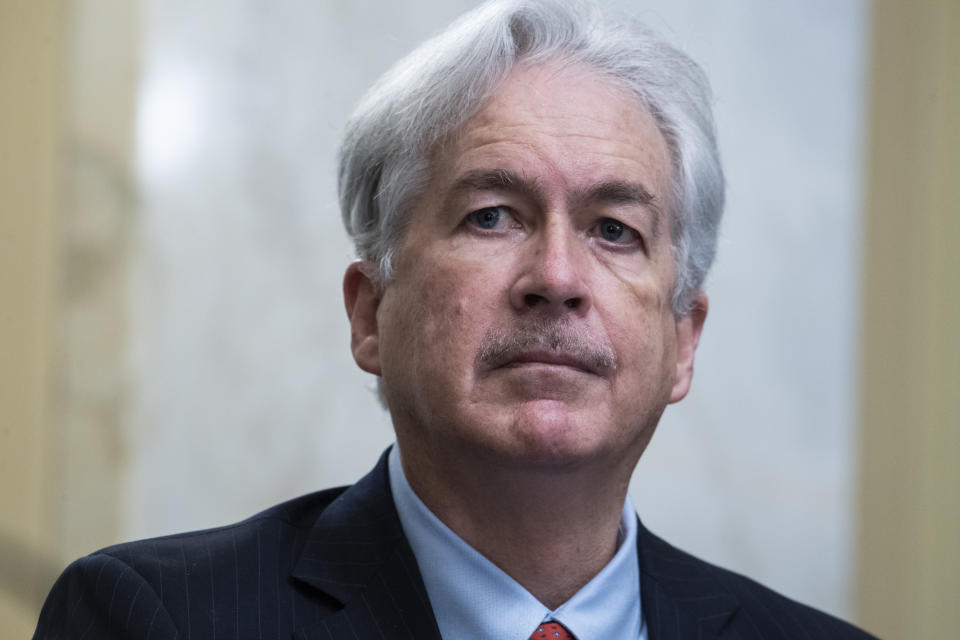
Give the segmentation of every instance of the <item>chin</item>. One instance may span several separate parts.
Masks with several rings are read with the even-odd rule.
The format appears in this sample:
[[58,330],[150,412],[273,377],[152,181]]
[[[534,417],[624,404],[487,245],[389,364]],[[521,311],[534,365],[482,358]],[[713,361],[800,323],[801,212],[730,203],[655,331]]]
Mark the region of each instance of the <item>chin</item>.
[[506,424],[502,425],[501,439],[496,445],[500,457],[525,466],[547,466],[569,468],[605,459],[618,450],[622,450],[623,443],[619,441],[617,429],[597,416],[574,411],[564,402],[555,400],[538,400],[527,402],[513,411]]

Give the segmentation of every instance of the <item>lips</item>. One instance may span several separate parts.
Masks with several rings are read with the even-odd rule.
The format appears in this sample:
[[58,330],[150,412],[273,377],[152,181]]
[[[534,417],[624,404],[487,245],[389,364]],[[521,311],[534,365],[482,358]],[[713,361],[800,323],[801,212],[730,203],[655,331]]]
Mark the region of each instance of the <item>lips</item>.
[[510,368],[528,365],[544,365],[565,367],[596,375],[600,374],[587,361],[572,354],[559,352],[541,351],[531,351],[517,354],[509,360],[502,364],[502,368]]

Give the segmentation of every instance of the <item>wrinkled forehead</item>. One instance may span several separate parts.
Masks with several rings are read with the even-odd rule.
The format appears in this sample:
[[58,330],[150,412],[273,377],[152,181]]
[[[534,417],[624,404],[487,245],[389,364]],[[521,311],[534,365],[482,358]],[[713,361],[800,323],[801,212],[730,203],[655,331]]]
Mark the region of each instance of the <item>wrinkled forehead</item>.
[[658,122],[640,99],[620,83],[584,64],[549,61],[518,64],[495,88],[471,117],[432,147],[428,156],[426,191],[434,193],[460,181],[463,175],[480,171],[527,176],[533,183],[545,177],[544,172],[562,173],[567,178],[582,179],[582,184],[569,184],[570,188],[582,190],[606,182],[641,183],[665,210],[669,210],[673,170],[669,149]]

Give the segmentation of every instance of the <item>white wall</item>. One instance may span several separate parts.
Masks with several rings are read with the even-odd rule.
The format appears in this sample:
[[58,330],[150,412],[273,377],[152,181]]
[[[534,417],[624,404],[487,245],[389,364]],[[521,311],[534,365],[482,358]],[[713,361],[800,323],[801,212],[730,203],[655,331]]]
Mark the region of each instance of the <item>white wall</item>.
[[[133,346],[125,537],[140,537],[226,523],[298,493],[354,481],[392,439],[388,420],[375,401],[372,380],[352,365],[339,279],[351,255],[335,204],[334,155],[343,123],[362,91],[396,59],[473,3],[462,1],[371,2],[147,0],[138,144],[141,202],[136,270],[131,279]],[[856,283],[861,114],[866,8],[860,0],[795,3],[662,1],[644,3],[638,13],[700,61],[714,82],[721,143],[730,193],[718,261],[709,285],[711,307],[692,396],[667,414],[634,479],[633,494],[646,524],[679,546],[759,579],[801,600],[848,616],[853,513]]]
[[717,263],[707,286],[712,304],[698,358],[693,392],[684,402],[668,410],[634,478],[632,489],[645,523],[677,545],[754,577],[796,598],[849,617],[855,516],[856,446],[856,362],[862,109],[864,105],[867,11],[862,2],[690,2],[660,2],[656,12],[677,36],[677,41],[703,63],[715,86],[719,132],[729,191]]

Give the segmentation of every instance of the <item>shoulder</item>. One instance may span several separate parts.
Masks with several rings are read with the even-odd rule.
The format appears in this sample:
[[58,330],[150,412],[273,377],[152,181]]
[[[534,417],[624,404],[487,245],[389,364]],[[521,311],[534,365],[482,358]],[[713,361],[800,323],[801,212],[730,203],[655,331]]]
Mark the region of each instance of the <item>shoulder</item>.
[[256,550],[281,545],[298,551],[307,533],[324,509],[347,488],[339,487],[305,495],[276,505],[237,523],[219,527],[170,535],[114,545],[97,551],[89,557],[108,556],[121,561],[147,576],[165,569],[187,573],[198,564],[230,562],[232,557],[243,558],[255,557]]
[[[725,569],[709,565],[715,577],[723,584],[740,600],[741,606],[738,616],[744,624],[756,628],[774,628],[781,632],[783,637],[864,640],[871,640],[873,636],[842,620],[824,612],[789,598],[747,577]],[[800,632],[791,634],[793,629]]]
[[203,603],[211,609],[217,609],[229,583],[230,600],[242,599],[244,593],[256,594],[270,582],[283,580],[305,541],[312,525],[323,511],[346,488],[337,488],[310,494],[280,504],[233,525],[113,545],[76,560],[62,573],[49,594],[41,612],[35,638],[60,637],[177,637],[191,607]]
[[691,603],[698,600],[702,603],[710,600],[727,602],[727,614],[722,619],[722,628],[728,631],[734,630],[745,638],[781,639],[870,640],[873,636],[833,616],[791,599],[745,576],[702,560],[673,546],[642,528],[640,546],[644,568],[656,590],[677,602]]

